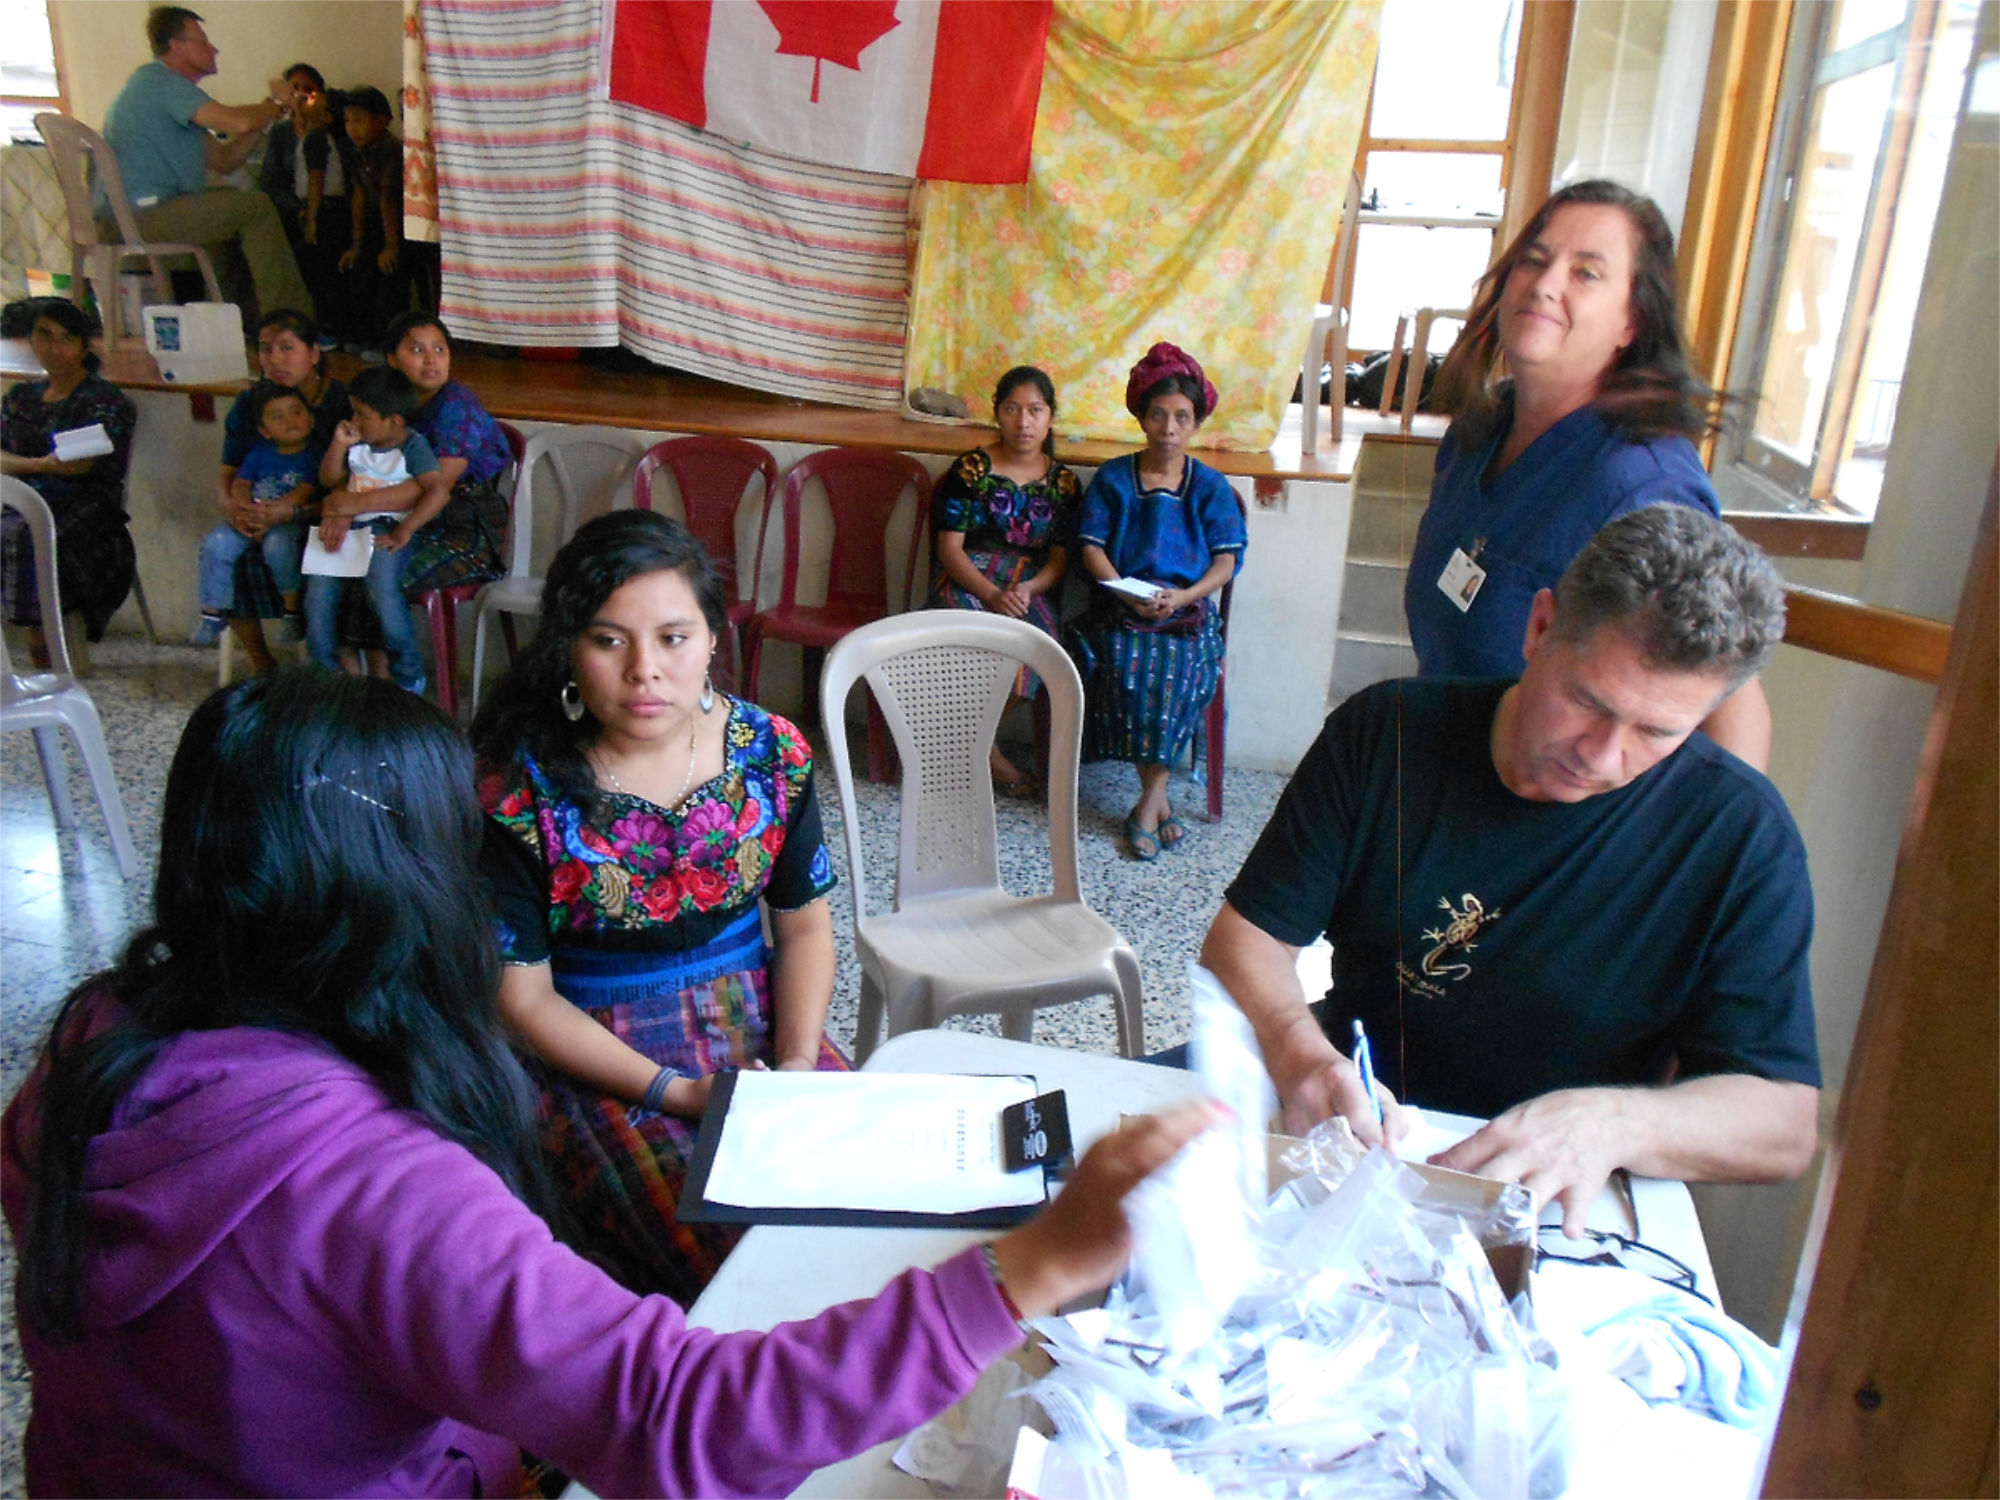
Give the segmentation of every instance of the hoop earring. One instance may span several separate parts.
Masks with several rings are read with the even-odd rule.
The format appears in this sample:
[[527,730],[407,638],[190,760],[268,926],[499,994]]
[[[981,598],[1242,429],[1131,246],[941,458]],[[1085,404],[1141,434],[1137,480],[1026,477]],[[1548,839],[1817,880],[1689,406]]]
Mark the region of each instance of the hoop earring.
[[564,684],[559,693],[559,702],[563,715],[570,723],[580,722],[587,712],[577,684],[573,678]]
[[705,715],[713,711],[715,696],[711,672],[705,670],[704,681],[699,700],[700,711]]

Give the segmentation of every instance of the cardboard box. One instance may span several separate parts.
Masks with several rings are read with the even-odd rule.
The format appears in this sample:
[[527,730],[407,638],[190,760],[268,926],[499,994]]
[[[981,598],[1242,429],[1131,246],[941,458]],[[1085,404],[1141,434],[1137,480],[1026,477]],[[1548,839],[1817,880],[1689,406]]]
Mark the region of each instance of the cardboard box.
[[143,309],[141,320],[148,352],[155,358],[164,380],[182,384],[227,384],[247,379],[248,371],[240,312],[234,304],[201,302],[181,305],[149,305]]
[[[1403,1164],[1425,1180],[1425,1189],[1416,1201],[1425,1208],[1453,1212],[1474,1227],[1488,1221],[1510,1184],[1408,1160]],[[1536,1248],[1532,1240],[1515,1243],[1482,1236],[1480,1242],[1504,1295],[1510,1300],[1529,1292]],[[1284,1153],[1299,1142],[1297,1138],[1270,1134],[1266,1139],[1269,1185],[1273,1192],[1297,1175],[1282,1163]]]

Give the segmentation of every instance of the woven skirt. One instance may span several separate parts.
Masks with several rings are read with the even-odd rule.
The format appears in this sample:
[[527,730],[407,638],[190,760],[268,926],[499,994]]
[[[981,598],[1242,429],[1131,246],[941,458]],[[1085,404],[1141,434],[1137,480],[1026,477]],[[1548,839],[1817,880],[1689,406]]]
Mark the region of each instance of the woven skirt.
[[[1003,550],[991,551],[968,549],[966,555],[982,576],[1004,590],[1013,586],[1038,571],[1032,559],[1021,553]],[[987,609],[979,599],[955,583],[939,568],[934,577],[930,607],[960,609],[983,612]],[[1030,603],[1027,621],[1060,641],[1057,619],[1051,600],[1053,589],[1036,595]],[[1032,699],[1041,689],[1039,676],[1024,665],[1017,674],[1013,692],[1019,698]]]
[[[542,1067],[541,1141],[583,1240],[581,1247],[633,1292],[666,1294],[686,1307],[699,1295],[743,1233],[740,1226],[681,1224],[676,1212],[698,1136],[699,1121],[647,1110],[580,1087],[552,1069]],[[674,954],[611,953],[558,947],[550,957],[556,990],[652,1062],[698,1076],[772,1061],[767,949],[755,906],[718,937],[696,949]],[[846,1071],[849,1063],[823,1038],[819,1068]]]
[[1126,619],[1099,619],[1079,644],[1086,667],[1085,759],[1118,760],[1142,764],[1174,764],[1186,750],[1217,685],[1224,644],[1213,602],[1203,599],[1192,630],[1147,630]]

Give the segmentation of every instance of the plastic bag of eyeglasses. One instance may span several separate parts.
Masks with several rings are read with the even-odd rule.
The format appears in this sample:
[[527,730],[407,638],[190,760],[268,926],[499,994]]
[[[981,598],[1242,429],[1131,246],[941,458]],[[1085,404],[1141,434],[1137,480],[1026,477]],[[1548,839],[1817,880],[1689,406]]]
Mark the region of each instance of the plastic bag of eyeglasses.
[[[1453,1225],[1462,1221],[1482,1246],[1532,1245],[1536,1240],[1537,1219],[1531,1194],[1519,1184],[1500,1184],[1496,1193],[1484,1180],[1427,1166],[1415,1167],[1427,1185],[1412,1206],[1421,1219],[1448,1233]],[[1273,1178],[1294,1201],[1315,1203],[1366,1157],[1369,1148],[1358,1140],[1344,1117],[1336,1116],[1313,1127],[1303,1138],[1273,1138],[1279,1145]],[[1461,1179],[1469,1191],[1452,1190]]]
[[1132,1450],[1169,1453],[1178,1470],[1218,1495],[1509,1494],[1540,1492],[1562,1465],[1537,1461],[1527,1434],[1558,1430],[1559,1420],[1535,1406],[1547,1347],[1517,1323],[1482,1249],[1461,1226],[1434,1238],[1411,1210],[1424,1190],[1423,1176],[1385,1152],[1375,1152],[1312,1205],[1278,1200],[1252,1220],[1260,1270],[1212,1336],[1192,1351],[1170,1344],[1155,1289],[1135,1270],[1099,1309],[1038,1323],[1057,1369],[1030,1391],[1048,1411],[1069,1457],[1107,1470],[1093,1493],[1115,1494]]
[[1213,974],[1193,962],[1187,965],[1192,997],[1190,1058],[1207,1094],[1229,1108],[1228,1122],[1206,1132],[1129,1196],[1124,1207],[1135,1237],[1134,1275],[1148,1290],[1162,1341],[1177,1354],[1195,1350],[1215,1335],[1236,1300],[1259,1274],[1259,1254],[1252,1235],[1267,1194],[1268,1158],[1262,1123],[1275,1110],[1275,1096],[1255,1037],[1243,1015]]

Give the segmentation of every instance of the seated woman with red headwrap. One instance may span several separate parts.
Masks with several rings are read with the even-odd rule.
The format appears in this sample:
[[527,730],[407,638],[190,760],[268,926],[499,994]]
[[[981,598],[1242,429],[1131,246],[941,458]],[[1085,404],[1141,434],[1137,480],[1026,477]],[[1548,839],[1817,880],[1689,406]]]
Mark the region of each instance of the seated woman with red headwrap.
[[1125,822],[1125,838],[1134,857],[1146,861],[1179,844],[1187,831],[1173,814],[1168,792],[1169,769],[1185,750],[1216,687],[1223,646],[1215,597],[1239,570],[1247,541],[1242,513],[1227,479],[1186,454],[1188,442],[1216,405],[1217,393],[1193,357],[1161,341],[1130,372],[1125,403],[1147,433],[1145,450],[1109,461],[1098,470],[1086,493],[1076,535],[1084,566],[1101,584],[1126,579],[1153,586],[1150,596],[1096,588],[1083,639],[1088,695],[1085,754],[1090,758],[1128,760],[1138,765],[1140,796]]

